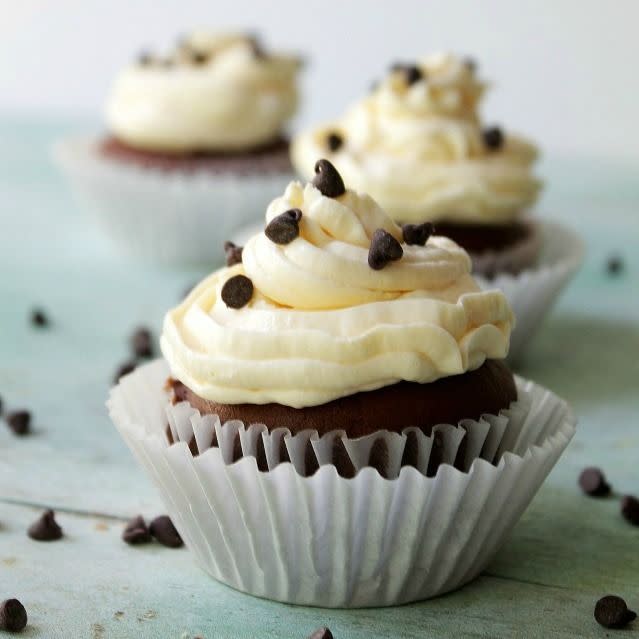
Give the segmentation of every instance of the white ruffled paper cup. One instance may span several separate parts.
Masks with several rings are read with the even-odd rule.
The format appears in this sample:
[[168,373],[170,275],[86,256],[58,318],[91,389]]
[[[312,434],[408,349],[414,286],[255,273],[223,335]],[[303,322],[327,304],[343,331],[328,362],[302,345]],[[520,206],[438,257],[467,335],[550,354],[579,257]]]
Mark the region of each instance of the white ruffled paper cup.
[[[169,372],[165,361],[157,360],[124,377],[112,391],[108,403],[112,420],[159,490],[169,514],[200,566],[216,579],[242,592],[288,603],[329,607],[362,607],[394,605],[425,599],[459,588],[477,576],[492,559],[575,433],[576,421],[568,405],[551,392],[518,377],[519,399],[499,415],[435,428],[443,442],[443,460],[434,477],[424,475],[435,434],[420,443],[417,467],[400,465],[406,434],[387,434],[392,479],[383,478],[373,467],[362,467],[352,480],[339,476],[334,465],[322,461],[326,448],[316,434],[283,435],[291,462],[279,463],[263,426],[246,427],[240,422],[229,422],[223,428],[214,416],[202,416],[186,403],[171,405],[164,385]],[[370,447],[370,438],[345,441],[350,457],[359,468]],[[303,475],[305,444],[310,437],[321,465],[311,477]],[[465,472],[450,465],[466,432],[475,433],[465,447]],[[263,435],[270,470],[258,471],[254,442]],[[239,433],[243,456],[232,464],[234,442]],[[202,453],[194,457],[188,443],[193,437]],[[171,445],[167,437],[167,424],[175,441]],[[218,446],[209,446],[215,431]]]
[[72,137],[56,142],[53,151],[55,161],[65,175],[84,212],[90,214],[120,253],[132,258],[167,265],[222,262],[223,256],[223,242],[229,239],[238,228],[262,218],[266,204],[283,191],[294,176],[291,171],[248,175],[205,171],[181,172],[142,167],[104,157],[98,150],[99,138]]

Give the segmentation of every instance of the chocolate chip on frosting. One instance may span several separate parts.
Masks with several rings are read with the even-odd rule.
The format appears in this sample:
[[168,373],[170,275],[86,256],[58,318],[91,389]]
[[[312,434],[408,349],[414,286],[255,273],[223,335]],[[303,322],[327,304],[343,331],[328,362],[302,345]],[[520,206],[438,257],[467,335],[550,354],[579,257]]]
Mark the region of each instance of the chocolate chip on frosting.
[[407,85],[410,86],[426,77],[420,68],[413,64],[396,63],[391,66],[391,72],[400,72],[404,75]]
[[374,233],[369,250],[368,257],[368,263],[371,268],[375,270],[382,270],[389,262],[401,259],[403,254],[403,250],[399,242],[389,233],[383,229],[377,229]]
[[464,63],[466,67],[470,72],[474,74],[476,71],[478,67],[477,61],[472,57],[469,56],[464,59]]
[[230,308],[239,309],[245,306],[249,302],[252,297],[254,289],[252,281],[247,277],[243,275],[237,275],[228,279],[223,286],[221,292],[221,297],[225,304]]
[[424,246],[429,238],[434,232],[434,227],[432,223],[427,222],[425,223],[416,225],[414,224],[406,224],[402,226],[403,240],[408,245],[415,245]]
[[195,65],[204,65],[209,59],[209,55],[201,51],[196,50],[192,50],[190,54],[190,61]]
[[328,147],[330,151],[335,152],[340,149],[343,144],[343,139],[341,135],[335,132],[332,132],[327,135],[326,142]]
[[147,51],[142,51],[138,56],[137,61],[138,65],[143,66],[150,66],[153,62],[153,57],[151,53]]
[[291,242],[299,236],[299,222],[302,218],[302,214],[301,210],[297,208],[293,208],[273,218],[265,228],[265,235],[273,242],[277,244],[284,245]]
[[491,150],[497,150],[502,147],[504,140],[503,131],[498,127],[491,127],[484,129],[482,134],[485,146]]
[[341,176],[333,164],[326,159],[321,159],[316,162],[314,169],[315,173],[312,183],[322,194],[328,197],[335,198],[344,194],[346,190]]
[[259,38],[256,34],[249,34],[247,37],[247,41],[251,49],[253,56],[257,59],[265,59],[267,56],[266,52]]
[[229,240],[224,243],[224,249],[226,260],[226,266],[229,267],[242,262],[242,255],[243,247],[238,246]]

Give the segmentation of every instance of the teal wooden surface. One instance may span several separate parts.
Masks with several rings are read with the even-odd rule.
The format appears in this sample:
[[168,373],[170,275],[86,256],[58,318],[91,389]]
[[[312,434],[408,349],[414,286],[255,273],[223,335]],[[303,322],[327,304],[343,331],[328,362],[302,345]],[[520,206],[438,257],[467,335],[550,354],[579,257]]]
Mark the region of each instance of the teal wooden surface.
[[[581,496],[575,484],[579,470],[590,463],[603,466],[618,493],[639,493],[639,317],[639,192],[636,167],[583,159],[548,158],[541,169],[549,184],[539,211],[579,229],[588,247],[584,267],[547,320],[517,371],[553,389],[572,403],[581,421],[574,441],[485,575],[463,590],[435,600],[394,609],[337,611],[292,607],[251,598],[216,583],[198,570],[185,550],[127,547],[119,538],[123,519],[140,511],[150,516],[162,511],[158,499],[106,417],[104,403],[114,370],[127,356],[126,336],[136,324],[147,324],[159,331],[162,315],[203,272],[160,269],[120,261],[76,207],[49,159],[49,145],[59,134],[78,127],[77,123],[8,118],[0,119],[0,395],[9,407],[27,407],[35,413],[35,435],[19,440],[0,427],[0,599],[17,595],[31,614],[27,637],[109,637],[304,638],[321,623],[330,626],[337,639],[402,637],[605,637],[592,618],[593,604],[600,595],[615,591],[639,610],[639,531],[620,519],[617,499],[594,500]],[[38,544],[26,538],[25,529],[43,505],[56,508],[67,537],[54,545]],[[46,331],[35,331],[26,320],[33,305],[46,308],[54,323]],[[622,255],[627,268],[617,278],[608,278],[602,265],[613,251]],[[639,634],[638,624],[628,634]]]

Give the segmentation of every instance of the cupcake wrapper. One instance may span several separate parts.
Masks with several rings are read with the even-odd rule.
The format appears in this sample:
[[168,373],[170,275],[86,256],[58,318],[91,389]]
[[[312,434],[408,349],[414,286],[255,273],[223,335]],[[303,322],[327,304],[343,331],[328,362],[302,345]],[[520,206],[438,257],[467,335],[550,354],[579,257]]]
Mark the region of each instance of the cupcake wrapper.
[[511,336],[508,362],[512,364],[517,362],[562,290],[577,271],[582,261],[584,249],[579,236],[572,231],[558,224],[544,221],[539,223],[541,238],[541,252],[536,266],[525,270],[516,275],[500,272],[491,280],[477,274],[476,279],[482,288],[489,290],[497,288],[503,291],[511,305],[516,318],[516,325]]
[[[246,456],[231,464],[226,440],[194,457],[185,440],[169,445],[166,435],[167,417],[167,393],[163,388],[168,371],[164,362],[158,361],[137,369],[112,390],[108,405],[113,422],[160,491],[169,514],[200,566],[215,578],[231,587],[257,596],[297,604],[333,607],[359,607],[394,605],[427,598],[458,588],[478,575],[498,549],[575,433],[575,419],[566,403],[548,391],[528,381],[517,379],[522,417],[520,428],[509,428],[516,421],[512,414],[498,441],[495,464],[476,457],[466,473],[444,463],[431,478],[410,465],[402,467],[395,479],[385,479],[372,467],[363,467],[352,480],[339,476],[334,465],[326,462],[311,476],[304,477],[297,468],[305,455],[294,445],[287,447],[293,463],[274,463],[272,471],[260,472],[254,456]],[[175,420],[171,427],[180,437],[202,434],[204,418],[190,415],[191,427],[182,413],[191,407],[178,405],[168,412]],[[250,452],[257,430],[245,429],[242,445]],[[442,430],[447,446],[459,431],[449,424]],[[399,452],[389,447],[389,456],[402,459]]]
[[261,219],[266,204],[283,191],[294,176],[290,172],[253,175],[241,175],[201,171],[188,173],[147,168],[103,157],[97,147],[99,140],[94,138],[70,138],[58,142],[54,148],[54,159],[67,178],[83,210],[90,214],[120,252],[130,257],[163,264],[210,264],[223,259],[223,243],[241,226]]

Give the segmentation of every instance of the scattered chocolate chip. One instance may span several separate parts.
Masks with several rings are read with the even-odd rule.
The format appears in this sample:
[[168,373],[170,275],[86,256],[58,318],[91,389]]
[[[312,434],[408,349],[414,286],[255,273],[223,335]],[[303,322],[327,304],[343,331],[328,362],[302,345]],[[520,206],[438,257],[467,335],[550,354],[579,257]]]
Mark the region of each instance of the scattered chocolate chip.
[[277,244],[284,245],[290,243],[299,236],[299,222],[302,217],[302,213],[300,209],[295,208],[284,212],[271,220],[265,229],[265,235],[273,242]]
[[242,255],[243,247],[238,246],[229,240],[224,243],[224,248],[226,260],[226,266],[229,267],[242,262]]
[[137,56],[137,61],[138,65],[143,66],[147,66],[151,65],[153,61],[153,57],[151,53],[147,51],[143,51]]
[[391,72],[400,72],[404,75],[407,85],[410,86],[419,81],[425,78],[424,73],[414,64],[396,63],[391,66]]
[[608,258],[606,262],[606,270],[609,275],[617,275],[623,271],[624,267],[624,263],[621,257],[616,255],[613,255]]
[[324,196],[335,198],[340,196],[346,192],[344,183],[339,173],[332,163],[325,159],[321,159],[316,162],[314,169],[315,173],[312,183]]
[[428,222],[419,225],[411,224],[406,224],[402,226],[403,240],[408,245],[415,245],[424,246],[429,238],[434,232],[434,227],[432,223]]
[[25,410],[21,410],[17,411],[14,411],[6,415],[6,423],[14,434],[19,436],[23,436],[28,434],[30,430],[31,418],[30,412]]
[[326,627],[321,627],[312,633],[307,639],[333,639],[333,636],[330,630]]
[[136,369],[136,363],[129,361],[120,365],[115,374],[113,381],[114,384],[117,384],[122,377],[132,372]]
[[482,134],[485,146],[491,150],[498,150],[503,144],[504,138],[502,130],[498,127],[490,127],[485,129]]
[[160,544],[173,548],[177,548],[182,546],[183,542],[179,534],[175,528],[171,520],[168,516],[164,515],[158,517],[151,521],[149,528],[150,533]]
[[611,488],[600,468],[594,467],[588,467],[583,470],[579,477],[578,482],[583,492],[590,496],[599,497],[610,495]]
[[247,277],[243,275],[237,275],[228,279],[223,286],[221,292],[222,299],[228,307],[238,309],[248,304],[253,294],[254,287],[252,281]]
[[28,535],[31,539],[39,541],[51,541],[58,540],[63,536],[61,527],[57,523],[55,520],[55,515],[53,510],[47,510],[42,514],[40,518],[33,523],[28,529]]
[[621,501],[621,514],[628,522],[635,526],[639,526],[639,499],[630,495],[625,495]]
[[470,57],[466,57],[464,61],[464,63],[467,68],[471,73],[475,73],[478,67],[477,61],[474,58]]
[[135,356],[139,358],[151,358],[153,355],[153,339],[150,330],[144,327],[138,327],[130,337],[130,343],[131,349]]
[[35,326],[41,328],[47,327],[49,324],[49,320],[44,310],[40,308],[34,308],[31,313],[31,323]]
[[343,139],[341,135],[335,132],[332,132],[327,135],[326,142],[328,147],[331,152],[335,152],[340,149],[343,144]]
[[24,607],[20,601],[16,599],[7,599],[0,604],[0,630],[11,632],[20,632],[27,626],[27,613]]
[[403,254],[403,250],[399,242],[389,233],[382,229],[378,229],[374,232],[368,254],[368,263],[371,268],[375,270],[382,270],[389,262],[399,260]]
[[620,597],[613,595],[609,595],[600,599],[596,604],[594,612],[595,620],[601,625],[607,628],[616,629],[621,628],[625,626],[636,618],[636,613],[628,609],[625,601]]
[[128,522],[122,534],[122,538],[127,544],[136,545],[147,543],[151,541],[151,534],[142,516],[139,515]]

